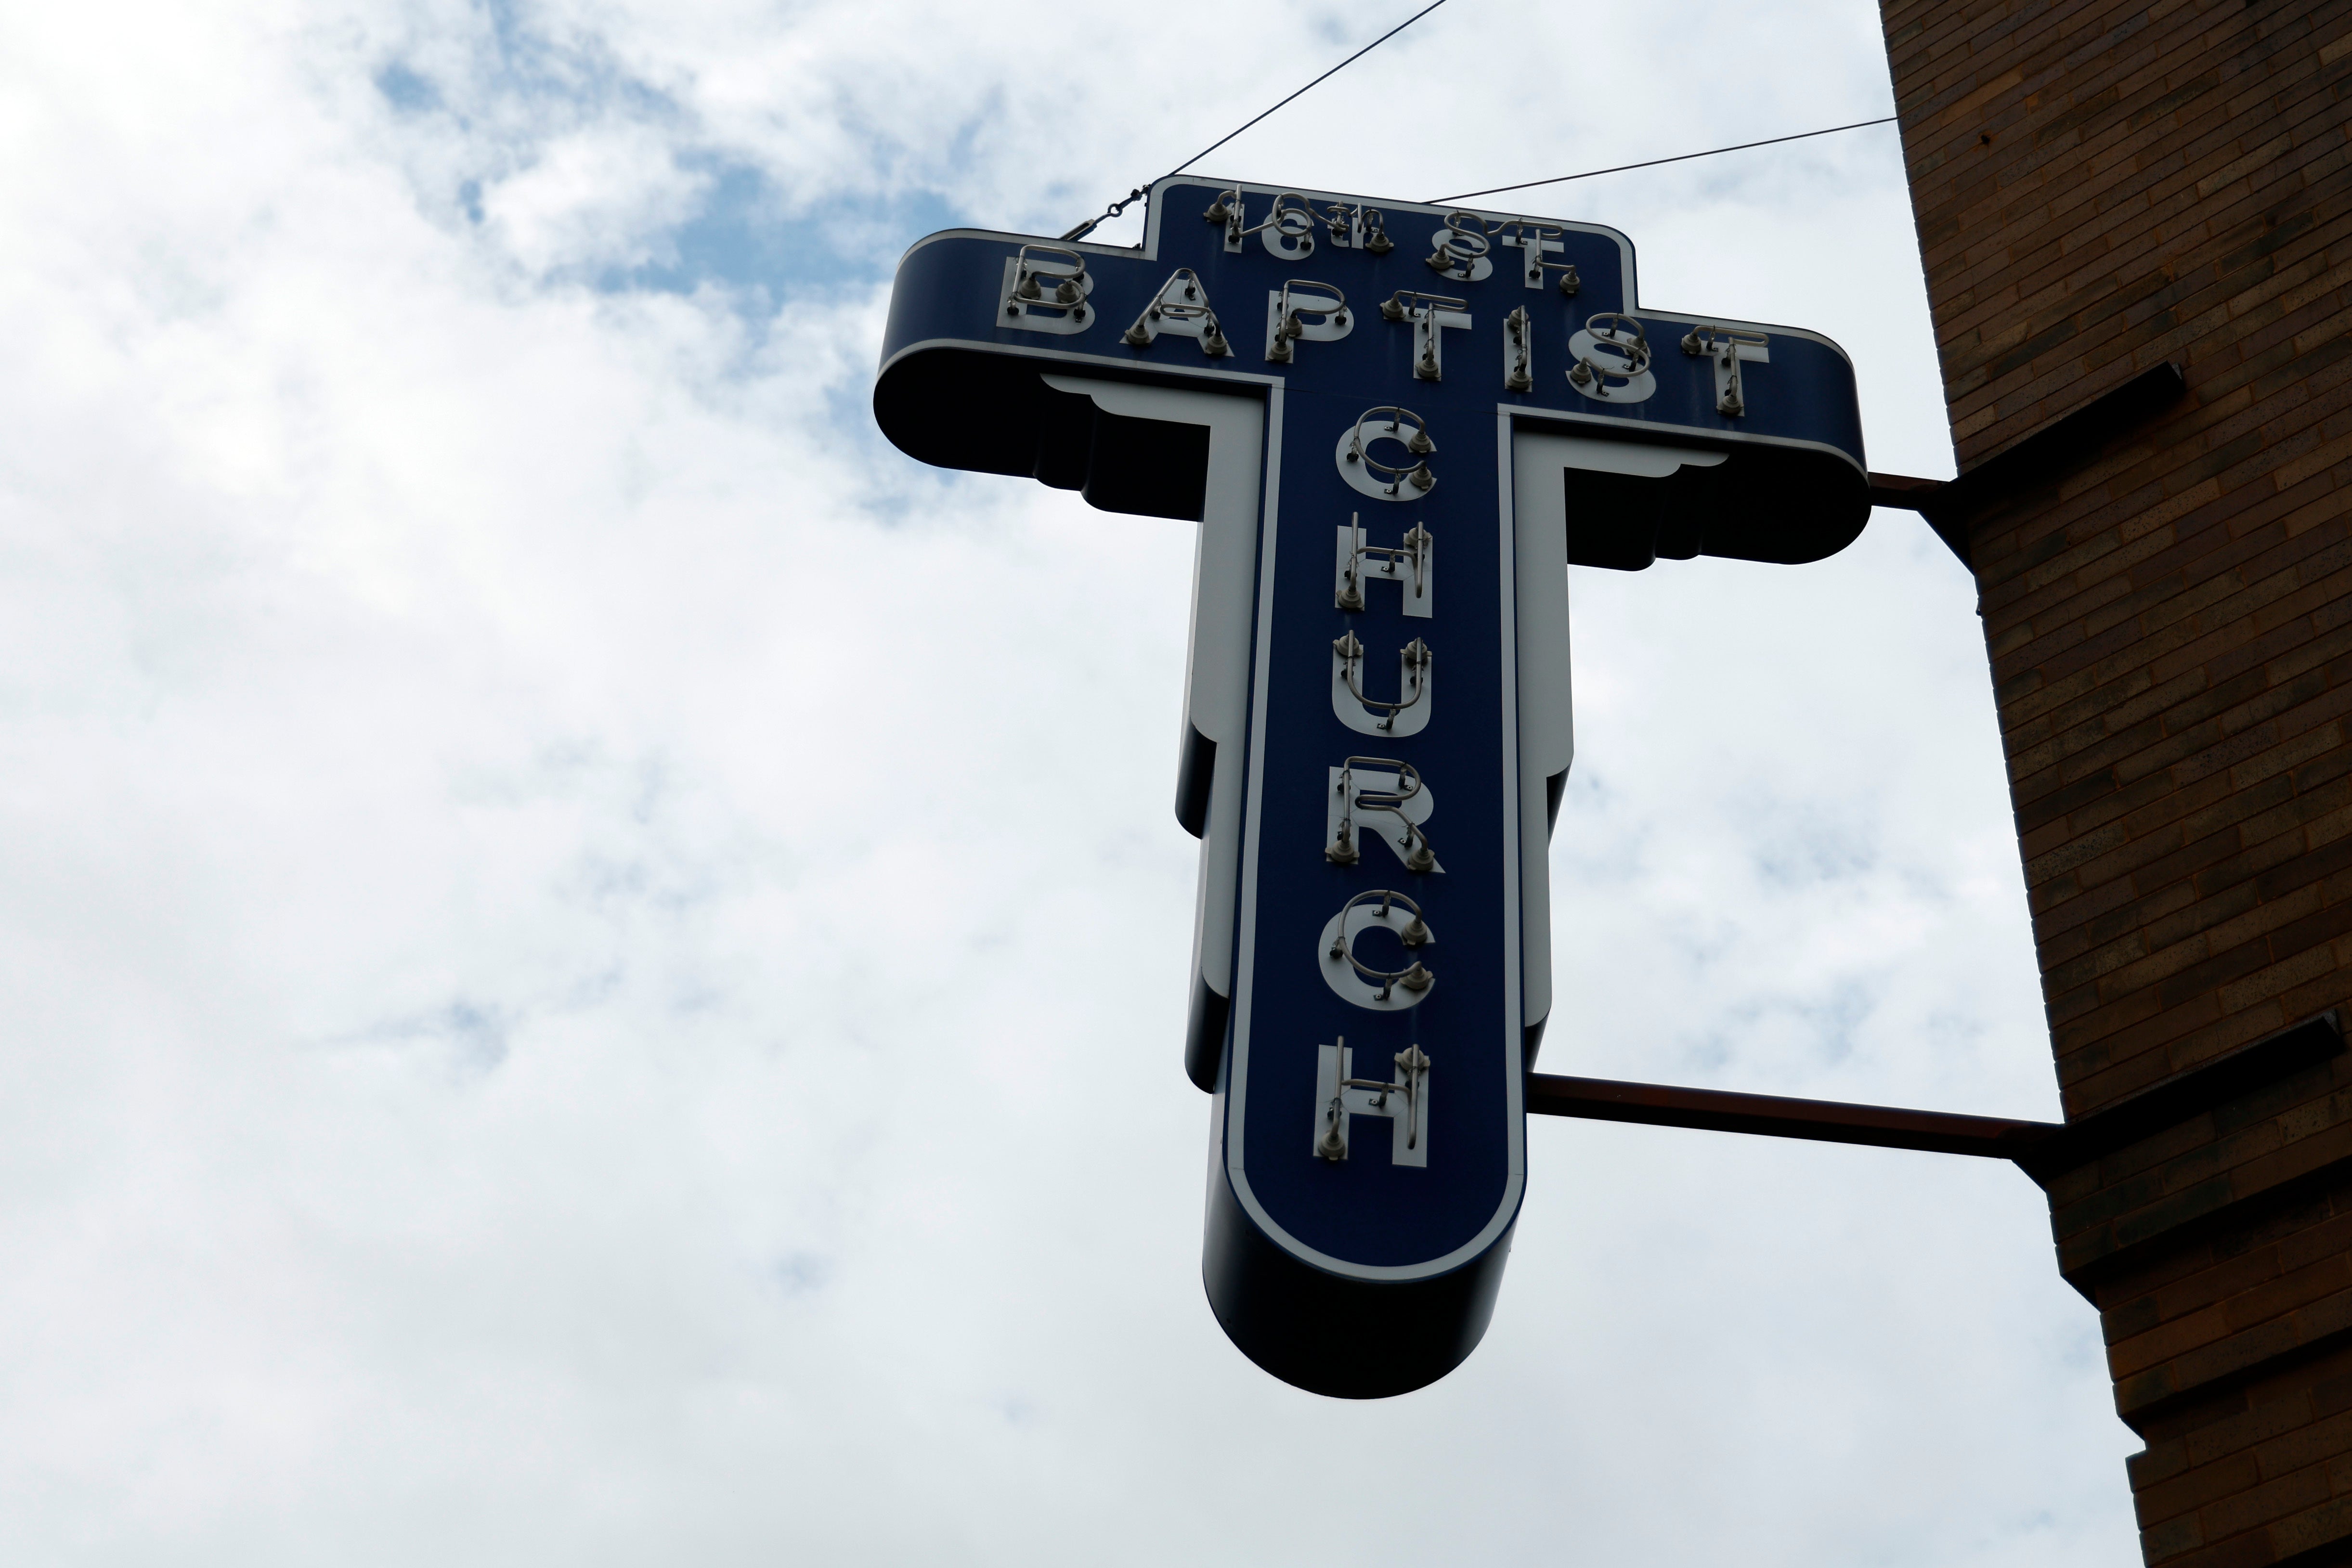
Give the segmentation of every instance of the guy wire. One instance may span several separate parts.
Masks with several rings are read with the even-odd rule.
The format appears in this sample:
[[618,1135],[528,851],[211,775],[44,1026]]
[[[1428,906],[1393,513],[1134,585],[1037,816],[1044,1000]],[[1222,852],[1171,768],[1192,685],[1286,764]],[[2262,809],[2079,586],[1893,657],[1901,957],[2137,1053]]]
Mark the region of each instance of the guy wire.
[[[1274,105],[1169,171],[1160,180],[1177,174],[1221,147],[1444,4],[1445,0],[1434,1]],[[1106,219],[1119,215],[1128,205],[1143,197],[1155,180],[1130,191],[1128,195],[1110,204],[1100,216],[1086,221],[1060,237],[1066,242],[1081,238]]]

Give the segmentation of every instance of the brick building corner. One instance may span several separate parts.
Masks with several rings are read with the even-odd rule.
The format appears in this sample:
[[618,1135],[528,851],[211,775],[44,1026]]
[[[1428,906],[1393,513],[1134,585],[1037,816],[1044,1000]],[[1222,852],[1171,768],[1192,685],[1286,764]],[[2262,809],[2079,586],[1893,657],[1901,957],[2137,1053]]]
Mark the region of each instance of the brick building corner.
[[2054,1054],[2069,1123],[2110,1128],[2077,1147],[2105,1152],[2071,1169],[2045,1173],[2062,1271],[2101,1312],[2119,1414],[2147,1442],[2129,1467],[2147,1563],[2182,1568],[2352,1563],[2352,1064],[2326,1014],[2352,1022],[2352,1],[1884,0],[1883,16],[1960,477],[1921,506],[1977,575]]

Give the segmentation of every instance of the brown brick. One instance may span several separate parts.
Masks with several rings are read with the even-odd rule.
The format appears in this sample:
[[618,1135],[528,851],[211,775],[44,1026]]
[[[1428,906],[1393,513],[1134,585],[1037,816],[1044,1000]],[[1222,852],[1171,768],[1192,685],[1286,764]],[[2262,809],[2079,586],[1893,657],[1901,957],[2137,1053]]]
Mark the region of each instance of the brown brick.
[[[2352,997],[2352,0],[2291,6],[2277,0],[1888,0],[1882,9],[1955,445],[1966,470],[2166,357],[2187,367],[2189,399],[1972,520],[1969,534],[2054,1053],[2069,1115],[2078,1116]],[[2150,1437],[2132,1469],[2146,1559],[2189,1568],[2263,1568],[2352,1535],[2352,1066],[2342,1063],[2243,1093],[2050,1185],[2063,1268],[2109,1267],[2095,1287],[2124,1413]]]

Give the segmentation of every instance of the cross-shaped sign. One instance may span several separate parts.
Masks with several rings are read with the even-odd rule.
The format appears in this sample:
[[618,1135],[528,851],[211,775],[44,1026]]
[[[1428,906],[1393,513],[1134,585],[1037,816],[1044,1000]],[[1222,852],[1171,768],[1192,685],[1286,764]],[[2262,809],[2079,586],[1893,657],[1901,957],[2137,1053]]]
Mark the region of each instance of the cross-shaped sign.
[[1525,1185],[1523,1084],[1551,1009],[1547,846],[1572,754],[1566,563],[1633,570],[1699,554],[1797,564],[1848,545],[1868,518],[1867,481],[1851,362],[1820,334],[1638,306],[1631,241],[1599,225],[1171,177],[1151,188],[1144,243],[1133,249],[957,229],[916,244],[898,270],[874,408],[883,431],[909,455],[943,466],[1033,476],[1111,510],[1200,521],[1177,817],[1202,841],[1185,1065],[1214,1102],[1203,1281],[1224,1331],[1260,1366],[1304,1388],[1348,1397],[1391,1396],[1442,1377],[1475,1348],[1490,1317]]

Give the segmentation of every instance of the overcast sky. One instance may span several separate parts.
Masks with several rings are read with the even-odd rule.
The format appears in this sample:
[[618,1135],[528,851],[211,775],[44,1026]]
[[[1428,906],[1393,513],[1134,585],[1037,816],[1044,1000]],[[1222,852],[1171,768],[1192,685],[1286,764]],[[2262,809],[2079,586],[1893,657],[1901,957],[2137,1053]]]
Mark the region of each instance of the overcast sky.
[[[1465,1366],[1424,1392],[1370,1405],[1321,1400],[1258,1373],[1217,1330],[1197,1273],[1208,1105],[1181,1071],[1195,846],[1171,817],[1192,526],[1104,514],[1027,481],[926,471],[881,441],[866,406],[890,273],[906,244],[950,224],[1055,234],[1218,136],[1412,10],[1255,0],[1180,4],[256,3],[14,6],[0,24],[0,1553],[11,1564],[1515,1563],[2124,1567],[2138,1561],[2095,1313],[2056,1277],[2039,1192],[1995,1163],[1538,1119],[1527,1202],[1492,1333]],[[2058,1114],[1971,581],[1915,516],[1882,512],[1849,551],[1802,570],[1711,561],[1573,574],[1579,755],[1555,841],[1553,1071],[2044,1118]],[[1412,199],[1881,116],[1892,101],[1873,6],[1457,0],[1203,164],[1206,174]],[[1873,467],[1941,476],[1951,465],[1896,139],[1890,126],[1504,199],[1632,235],[1645,302],[1824,330],[1856,359]]]

